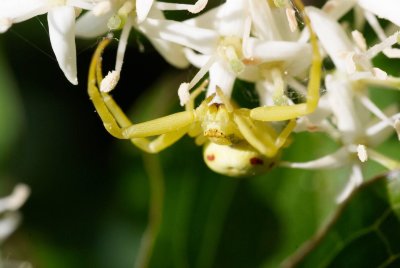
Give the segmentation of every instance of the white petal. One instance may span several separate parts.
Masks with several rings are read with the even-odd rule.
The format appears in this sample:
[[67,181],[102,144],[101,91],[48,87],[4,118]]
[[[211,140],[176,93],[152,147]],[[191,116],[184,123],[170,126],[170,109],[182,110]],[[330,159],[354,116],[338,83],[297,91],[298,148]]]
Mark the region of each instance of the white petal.
[[356,5],[357,1],[358,0],[330,0],[323,6],[322,10],[327,13],[333,18],[337,20],[347,13],[348,11]]
[[353,143],[363,135],[365,130],[360,117],[366,114],[370,114],[363,108],[363,114],[358,115],[358,111],[354,104],[355,103],[353,90],[349,81],[347,81],[345,76],[341,76],[341,75],[337,73],[334,75],[327,75],[325,82],[328,91],[327,96],[329,100],[332,111],[336,119],[337,128],[342,134],[342,139],[345,144],[349,144]]
[[309,16],[314,30],[317,36],[323,47],[329,55],[333,61],[336,67],[340,70],[346,72],[347,68],[346,57],[347,53],[354,50],[351,41],[342,28],[339,23],[335,20],[328,14],[316,8],[312,7],[307,7],[306,10]]
[[363,181],[363,176],[362,174],[360,165],[353,165],[352,167],[352,171],[348,182],[345,187],[339,195],[336,200],[337,203],[341,203],[347,199],[351,194]]
[[72,84],[77,85],[78,83],[77,76],[76,57],[75,34],[75,11],[73,7],[63,6],[65,7],[58,7],[51,10],[48,14],[49,34],[52,47],[60,67],[64,73],[66,77]]
[[107,93],[111,91],[115,88],[119,81],[120,77],[120,72],[115,70],[111,71],[109,71],[109,72],[104,78],[101,82],[100,86],[100,90],[101,92],[105,92]]
[[207,62],[209,60],[210,56],[197,53],[196,53],[191,49],[185,48],[184,51],[186,57],[191,64],[198,68],[202,68]]
[[246,0],[227,0],[223,7],[218,10],[217,19],[219,20],[218,31],[221,36],[230,36],[241,37],[243,36],[245,21],[248,16],[248,5]]
[[311,161],[305,162],[283,162],[279,165],[282,166],[291,168],[306,169],[310,170],[323,169],[332,169],[344,166],[345,165],[350,161],[350,156],[348,151],[346,147],[343,147],[333,153],[317,159]]
[[194,27],[186,24],[182,22],[171,21],[167,20],[162,20],[152,19],[148,18],[142,23],[137,26],[145,35],[149,37],[161,39],[179,44],[191,48],[200,52],[204,54],[212,54],[215,50],[219,37],[217,33],[212,30]]
[[281,40],[281,38],[270,7],[268,4],[268,1],[258,0],[249,1],[249,6],[252,19],[256,36],[264,40]]
[[379,17],[389,20],[398,26],[400,26],[400,18],[399,14],[400,8],[400,2],[397,0],[359,0],[358,2],[361,7],[375,14]]
[[15,23],[27,20],[35,16],[43,14],[47,12],[52,6],[47,1],[41,0],[0,0],[0,18],[4,18],[11,19]]
[[223,4],[219,6],[209,10],[202,14],[191,19],[185,20],[184,22],[189,25],[194,26],[201,28],[213,29],[217,29],[219,20],[215,19],[220,9],[222,9],[225,4]]
[[[234,82],[236,77],[223,62],[220,61],[216,61],[211,67],[209,71],[209,86],[207,92],[207,96],[208,96],[216,92],[216,86],[220,87],[226,97],[230,98],[232,91]],[[219,102],[218,99],[217,102]]]
[[99,16],[94,15],[92,11],[87,12],[78,18],[76,22],[76,36],[83,38],[93,38],[98,37],[103,35],[109,31],[107,24],[108,21],[114,12],[114,10],[111,10],[106,13]]
[[182,47],[176,44],[159,39],[149,38],[149,40],[160,54],[161,54],[166,61],[172,65],[178,68],[185,68],[189,66],[189,63],[185,56],[184,52]]
[[154,0],[136,0],[136,9],[137,19],[138,23],[139,23],[143,22],[146,18],[153,4]]
[[311,60],[311,48],[309,44],[305,44],[297,42],[273,41],[261,41],[251,37],[248,41],[247,49],[249,53],[249,56],[263,63],[268,62],[284,62],[286,66],[286,70],[292,75],[296,75],[302,72],[310,66]]
[[[368,126],[366,130],[367,142],[371,147],[374,147],[380,144],[389,138],[393,133],[393,125],[385,121],[379,121],[379,122],[372,125]],[[391,121],[395,122],[394,123],[395,130],[400,134],[400,130],[395,129],[397,128],[399,123],[398,123],[400,119],[400,113],[398,113],[390,117]],[[397,106],[394,110],[398,112]],[[386,109],[385,112],[387,112]],[[390,110],[389,113],[390,115]]]

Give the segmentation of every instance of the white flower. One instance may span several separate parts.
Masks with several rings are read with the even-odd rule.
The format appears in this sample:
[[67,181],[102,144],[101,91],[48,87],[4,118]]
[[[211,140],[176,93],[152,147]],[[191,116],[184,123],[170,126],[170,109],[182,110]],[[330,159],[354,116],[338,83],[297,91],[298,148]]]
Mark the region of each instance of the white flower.
[[[281,65],[280,71],[296,75],[309,67],[311,51],[309,45],[297,42],[298,32],[292,32],[284,9],[275,7],[271,8],[266,1],[258,0],[229,0],[223,4],[199,16],[183,22],[150,20],[148,24],[139,26],[147,36],[168,40],[187,47],[185,51],[188,59],[192,64],[200,69],[190,83],[183,83],[178,91],[182,106],[187,101],[190,89],[194,87],[208,71],[209,77],[208,95],[215,93],[216,87],[220,87],[226,96],[230,97],[235,79],[239,78],[254,82],[261,79],[264,81],[270,78],[269,74],[265,75],[269,70],[266,63]],[[274,75],[273,80],[280,79]],[[214,101],[218,101],[217,97]]]
[[67,79],[74,85],[78,84],[77,76],[76,59],[75,34],[75,22],[76,12],[80,9],[91,9],[97,1],[89,0],[0,0],[0,32],[5,32],[12,24],[24,21],[36,16],[47,13],[49,32],[51,44],[57,60],[61,69],[64,73]]
[[[336,20],[340,19],[345,14],[353,8],[354,8],[354,15],[356,28],[361,28],[366,20],[370,25],[381,41],[386,40],[387,35],[377,19],[377,17],[388,20],[395,24],[397,27],[400,26],[400,20],[398,14],[400,7],[400,2],[395,0],[384,0],[380,1],[372,0],[330,0],[324,5],[323,10],[330,15]],[[382,52],[387,56],[393,58],[400,58],[400,49],[388,47]],[[388,32],[393,28],[390,24],[388,27]]]
[[[77,29],[76,36],[86,38],[92,38],[100,36],[112,30],[117,30],[122,28],[122,32],[119,41],[115,67],[112,78],[106,78],[104,83],[110,80],[113,81],[112,85],[108,84],[102,86],[103,91],[106,87],[108,92],[113,89],[117,83],[122,67],[129,34],[132,27],[146,34],[144,30],[153,18],[163,24],[165,20],[164,16],[161,10],[187,10],[193,13],[199,13],[205,6],[208,0],[199,0],[193,5],[187,4],[165,3],[159,2],[152,0],[137,0],[134,7],[133,1],[116,1],[106,0],[98,5],[97,7],[81,16],[77,22]],[[179,68],[187,67],[189,64],[185,57],[181,46],[167,41],[157,37],[147,36],[149,40],[162,56],[171,64]]]
[[307,11],[314,29],[324,49],[337,68],[325,77],[325,83],[327,92],[322,98],[316,113],[324,106],[324,117],[306,117],[301,119],[298,130],[310,129],[324,131],[340,144],[341,148],[331,154],[312,161],[301,163],[282,163],[282,165],[294,168],[315,169],[337,168],[346,165],[351,166],[350,180],[345,188],[338,198],[339,202],[344,200],[363,181],[362,170],[363,163],[370,159],[379,163],[389,169],[400,168],[400,163],[381,154],[372,149],[387,139],[395,130],[399,136],[398,127],[400,116],[397,110],[390,108],[387,114],[376,106],[369,98],[367,88],[368,83],[388,87],[399,86],[399,79],[387,75],[382,71],[373,67],[371,60],[377,54],[393,44],[390,38],[366,50],[366,44],[361,46],[365,49],[359,47],[351,41],[338,23],[330,16],[322,11],[309,7]]

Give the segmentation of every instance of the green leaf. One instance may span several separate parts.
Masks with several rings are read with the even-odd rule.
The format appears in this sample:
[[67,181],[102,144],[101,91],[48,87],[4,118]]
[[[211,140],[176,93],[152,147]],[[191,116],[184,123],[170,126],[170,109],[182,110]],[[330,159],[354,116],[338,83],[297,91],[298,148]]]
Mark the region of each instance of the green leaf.
[[304,244],[290,257],[284,263],[283,267],[399,267],[400,261],[400,171],[394,171],[384,176],[381,176],[366,182],[353,193],[346,202],[340,205],[329,221],[317,232],[315,236]]

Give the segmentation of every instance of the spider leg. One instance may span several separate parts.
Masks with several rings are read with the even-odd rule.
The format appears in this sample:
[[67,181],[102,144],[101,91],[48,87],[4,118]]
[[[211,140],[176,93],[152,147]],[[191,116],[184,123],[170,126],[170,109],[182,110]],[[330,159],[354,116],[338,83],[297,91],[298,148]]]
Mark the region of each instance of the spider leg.
[[[149,152],[157,152],[162,150],[175,142],[188,132],[189,127],[194,121],[195,116],[194,111],[187,111],[174,114],[138,124],[132,124],[125,114],[110,96],[106,93],[101,93],[98,88],[102,80],[101,67],[101,54],[110,41],[109,39],[104,39],[100,43],[93,56],[89,71],[88,92],[91,99],[107,131],[114,136],[121,139],[130,139],[137,146],[143,150]],[[152,141],[144,138],[151,136],[156,136],[161,135]]]
[[288,138],[296,126],[296,121],[297,120],[293,119],[288,122],[288,123],[280,133],[276,139],[275,142],[275,146],[278,148],[282,148],[285,144]]
[[[184,127],[177,130],[160,135],[154,139],[150,140],[146,138],[131,138],[130,140],[132,144],[133,144],[142,150],[149,153],[157,153],[163,150],[173,144],[185,135],[188,131],[188,127]],[[126,115],[115,102],[113,98],[107,94],[107,96],[104,96],[104,102],[112,115],[113,115],[117,122],[122,128],[132,126],[130,119]]]
[[265,123],[255,121],[239,112],[234,112],[234,120],[245,140],[262,154],[268,157],[273,157],[277,155],[279,148],[275,145],[276,135],[275,131],[271,128],[266,127]]
[[296,125],[296,120],[294,119],[290,120],[288,124],[284,128],[278,135],[275,130],[267,125],[263,122],[254,121],[247,115],[246,117],[246,109],[241,109],[240,111],[234,113],[234,120],[238,127],[241,133],[248,143],[258,150],[261,153],[268,157],[275,157],[278,153],[280,149],[284,146],[288,138]]
[[304,11],[304,7],[301,1],[296,0],[296,6],[304,15],[304,22],[310,34],[310,41],[312,48],[312,62],[309,75],[309,81],[307,89],[307,93],[306,102],[289,106],[280,106],[258,107],[250,111],[250,116],[253,119],[263,121],[280,121],[287,120],[312,113],[318,105],[319,97],[321,70],[322,61],[317,42],[316,36],[311,26],[310,20]]

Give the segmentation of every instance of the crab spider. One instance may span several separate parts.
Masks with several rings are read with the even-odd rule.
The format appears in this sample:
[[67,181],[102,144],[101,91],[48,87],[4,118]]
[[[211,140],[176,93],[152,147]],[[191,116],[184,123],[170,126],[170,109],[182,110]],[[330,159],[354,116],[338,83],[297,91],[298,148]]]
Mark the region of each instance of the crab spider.
[[[212,103],[213,95],[206,98],[198,107],[194,109],[194,100],[203,90],[206,85],[206,81],[191,94],[190,100],[185,107],[185,111],[173,114],[138,124],[132,124],[125,114],[115,102],[111,96],[106,93],[100,92],[98,88],[102,80],[101,55],[104,49],[111,40],[105,38],[99,45],[94,55],[90,66],[88,88],[89,95],[107,131],[116,138],[125,139],[130,139],[132,143],[141,149],[150,153],[156,153],[171,145],[186,134],[195,138],[198,145],[204,145],[204,160],[211,169],[219,173],[237,177],[241,176],[252,175],[266,171],[275,166],[280,150],[295,126],[295,120],[291,120],[278,136],[273,128],[262,122],[252,120],[249,115],[250,110],[237,108],[225,97],[220,89],[216,90],[223,103]],[[152,140],[147,138],[151,136],[159,136]]]
[[[316,38],[306,17],[305,24],[309,28],[313,52],[313,58],[309,82],[307,99],[306,103],[289,106],[259,107],[251,110],[243,108],[238,108],[224,95],[220,89],[215,90],[222,103],[212,103],[215,94],[208,97],[195,109],[193,100],[205,89],[206,81],[191,94],[184,111],[134,125],[115,102],[111,96],[104,92],[100,92],[99,88],[103,79],[102,73],[101,56],[110,39],[103,39],[99,44],[93,56],[89,70],[88,87],[88,93],[107,131],[116,138],[123,139],[129,139],[137,147],[148,153],[156,153],[170,146],[186,134],[195,138],[196,145],[204,145],[204,160],[211,169],[219,173],[235,177],[248,176],[264,172],[275,166],[278,160],[282,148],[296,125],[296,117],[310,113],[314,110],[319,98],[320,69],[321,63]],[[290,120],[279,134],[268,124],[261,121],[279,121]],[[154,139],[147,139],[153,136],[158,136]]]

